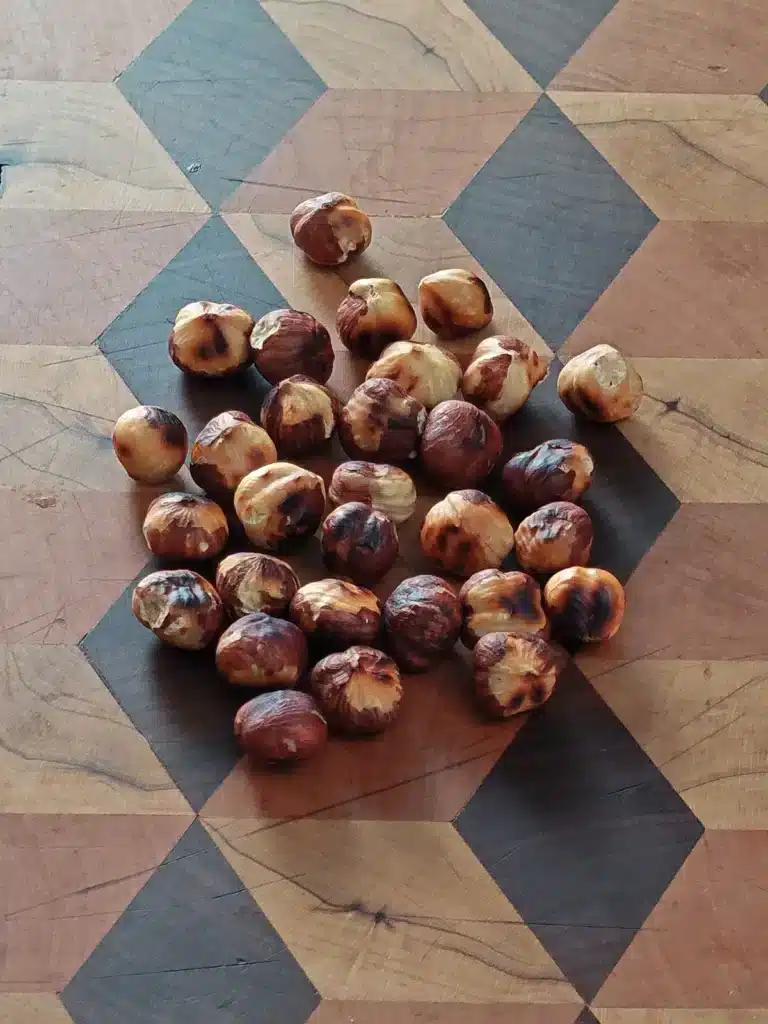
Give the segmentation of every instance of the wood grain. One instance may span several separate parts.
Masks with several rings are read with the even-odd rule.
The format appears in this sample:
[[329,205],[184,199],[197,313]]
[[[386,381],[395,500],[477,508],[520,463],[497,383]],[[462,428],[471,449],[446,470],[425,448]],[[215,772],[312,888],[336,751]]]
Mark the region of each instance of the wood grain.
[[[396,1024],[484,1024],[509,1024],[511,1009],[509,1004],[486,1006],[472,1004],[422,1003],[397,1003]],[[393,1024],[393,1006],[386,1002],[353,1002],[323,1001],[306,1024]],[[514,1020],[520,1024],[573,1024],[576,1016],[575,1007],[565,1005],[543,1006],[519,1003],[513,1007]]]
[[28,994],[24,993],[5,993],[0,995],[0,1015],[5,1024],[72,1024],[72,1019],[66,1011],[57,996],[51,993]]

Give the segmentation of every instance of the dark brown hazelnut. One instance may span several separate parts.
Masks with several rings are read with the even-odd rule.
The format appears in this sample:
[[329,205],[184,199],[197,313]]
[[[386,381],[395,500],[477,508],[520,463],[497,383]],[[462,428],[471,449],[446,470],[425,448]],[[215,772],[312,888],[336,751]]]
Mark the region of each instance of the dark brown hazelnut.
[[323,560],[329,571],[349,578],[359,583],[372,584],[380,580],[393,567],[399,552],[398,534],[395,525],[388,516],[361,502],[349,502],[338,507],[328,515],[321,528],[321,547]]
[[459,594],[462,607],[463,619],[461,638],[465,646],[472,649],[480,638],[488,633],[509,632],[534,635],[546,640],[549,633],[548,621],[543,609],[541,588],[533,578],[525,573],[516,571],[506,572],[490,569],[475,574],[466,581]]
[[569,566],[584,565],[588,562],[593,540],[593,529],[590,516],[584,509],[570,502],[552,502],[533,512],[519,524],[516,533],[516,551],[518,560],[523,569],[540,574],[556,572]]
[[340,410],[340,404],[337,398],[327,387],[304,375],[294,375],[282,381],[267,394],[261,407],[261,423],[275,443],[282,454],[291,456],[311,454],[320,451],[328,442],[333,435]]
[[394,589],[384,605],[383,618],[387,646],[402,669],[408,672],[424,672],[449,655],[458,640],[461,623],[461,610],[458,597],[445,581],[435,575],[419,575],[405,580]]
[[351,197],[337,192],[332,192],[305,200],[294,209],[290,219],[290,227],[294,243],[313,262],[323,266],[337,266],[364,250],[371,244],[372,230],[370,219]]
[[387,345],[397,341],[410,339],[416,330],[417,320],[413,308],[401,288],[394,281],[384,278],[358,279],[350,285],[347,297],[343,300],[337,311],[336,324],[340,340],[352,353],[367,359],[376,359]]
[[143,536],[150,551],[161,558],[203,560],[215,557],[225,546],[229,533],[227,519],[219,505],[209,499],[186,493],[175,492],[161,495],[150,504],[143,523]]
[[329,332],[321,323],[308,313],[289,309],[278,309],[268,313],[255,324],[250,336],[250,342],[254,363],[259,372],[268,382],[275,384],[297,374],[307,376],[324,385],[332,373],[335,358]]
[[153,632],[160,639],[176,647],[191,650],[201,650],[211,643],[219,631],[223,620],[224,611],[222,602],[213,586],[200,575],[189,569],[156,571],[143,578],[135,587],[132,598],[132,612],[139,622]]
[[396,524],[406,522],[414,512],[417,495],[413,480],[404,470],[390,465],[359,461],[349,461],[338,466],[333,474],[329,488],[329,498],[334,505],[341,505],[351,501],[362,502],[385,514]]
[[318,662],[311,674],[310,689],[331,728],[349,734],[369,734],[381,732],[394,721],[400,708],[403,692],[399,671],[394,661],[381,651],[365,646],[352,646],[342,653],[333,653]]
[[129,410],[121,415],[114,425],[112,437],[113,446],[117,459],[131,478],[145,484],[159,484],[171,479],[183,466],[187,453],[187,432],[181,420],[173,414],[161,408],[142,405]]
[[544,587],[544,600],[554,634],[566,643],[597,642],[609,639],[619,631],[625,609],[625,594],[621,583],[608,571],[598,568],[571,567],[563,570],[552,576]]
[[232,684],[252,687],[273,688],[292,688],[298,684],[307,669],[308,653],[306,640],[300,629],[291,622],[256,611],[241,617],[226,629],[219,639],[216,650],[216,665],[219,672]]
[[423,465],[429,476],[437,482],[448,487],[473,486],[489,474],[500,456],[502,448],[502,436],[498,426],[485,412],[466,402],[453,400],[440,403],[429,415],[422,436],[421,453]]
[[311,756],[324,746],[327,738],[327,726],[314,698],[303,692],[292,690],[278,690],[259,695],[246,703],[237,712],[234,722],[235,738],[247,754],[262,761],[273,762],[302,760]]
[[445,338],[459,337],[481,329],[489,324],[493,317],[493,306],[487,286],[477,275],[462,269],[447,269],[425,276],[419,284],[419,298],[422,317],[427,327],[440,337]]
[[269,551],[278,550],[294,542],[315,535],[324,515],[326,499],[324,482],[319,475],[289,463],[277,462],[250,473],[242,480],[235,493],[234,500],[235,511],[250,541],[258,548]]
[[555,439],[547,441],[528,451],[521,452],[511,458],[506,464],[503,471],[503,484],[506,495],[511,504],[521,509],[534,509],[553,501],[577,501],[591,484],[594,472],[594,462],[588,450],[582,445],[566,439]]
[[471,362],[463,374],[461,389],[466,399],[483,410],[496,422],[503,422],[519,410],[527,400],[534,387],[546,377],[550,362],[525,343],[513,337],[503,336],[486,339],[477,346]]
[[564,404],[573,412],[598,422],[614,422],[630,418],[639,406],[643,396],[643,383],[639,373],[618,350],[608,344],[600,344],[574,357],[564,366],[559,375],[557,385],[559,395]]
[[222,377],[242,370],[252,362],[252,356],[249,340],[255,322],[249,313],[233,305],[204,301],[187,304],[177,314],[169,340],[169,355],[176,366],[186,373],[206,377]]
[[443,570],[452,574],[468,577],[484,569],[498,568],[515,547],[515,532],[504,512],[485,494],[477,490],[469,489],[451,492],[427,512],[420,533],[421,546],[425,554],[439,563]]
[[345,452],[352,457],[377,462],[401,462],[415,457],[428,415],[423,406],[404,392],[395,382],[384,379],[372,379],[364,382],[355,389],[346,405],[341,411],[339,422],[339,438]]
[[459,388],[462,373],[460,364],[454,356],[435,345],[406,341],[398,341],[388,346],[367,372],[366,379],[383,378],[393,380],[407,393],[429,410],[444,401],[453,399]]
[[243,552],[229,555],[219,563],[216,573],[216,588],[230,616],[235,619],[256,611],[275,616],[286,615],[290,601],[300,586],[298,578],[290,566],[285,562],[269,555],[258,553]]
[[493,718],[504,718],[536,708],[546,702],[553,692],[557,679],[565,664],[565,654],[538,637],[509,633],[495,632],[483,636],[477,643],[473,652],[475,693],[479,704]]
[[377,597],[371,591],[350,582],[330,578],[312,582],[300,588],[292,600],[289,609],[290,619],[299,626],[309,638],[322,645],[335,649],[342,649],[354,644],[371,645],[378,637],[381,621],[381,607]]
[[274,443],[265,430],[255,424],[246,413],[234,410],[221,413],[209,421],[199,433],[193,445],[190,460],[190,472],[193,479],[204,491],[221,500],[230,500],[240,482],[249,472],[276,461],[277,453]]

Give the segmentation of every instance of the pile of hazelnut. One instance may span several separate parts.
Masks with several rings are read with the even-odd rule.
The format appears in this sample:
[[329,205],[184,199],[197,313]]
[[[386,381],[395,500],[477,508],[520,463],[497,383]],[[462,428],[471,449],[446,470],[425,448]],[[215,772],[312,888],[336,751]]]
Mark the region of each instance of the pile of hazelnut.
[[[625,607],[623,587],[610,572],[589,566],[593,523],[579,502],[593,480],[594,462],[585,446],[557,438],[516,454],[501,467],[502,425],[519,410],[550,369],[547,359],[517,338],[496,336],[479,342],[466,369],[439,344],[416,344],[417,313],[396,282],[385,279],[355,280],[338,310],[336,328],[344,346],[373,363],[345,405],[328,386],[335,358],[329,331],[309,313],[286,309],[271,311],[257,322],[242,308],[214,302],[192,302],[177,314],[169,340],[170,359],[185,373],[212,378],[245,371],[252,364],[271,385],[256,422],[243,410],[224,411],[204,426],[191,446],[189,473],[206,496],[178,491],[159,495],[147,509],[142,531],[150,552],[179,566],[150,573],[135,586],[131,607],[136,618],[167,644],[196,652],[215,645],[215,668],[231,686],[263,691],[243,704],[235,717],[234,732],[245,751],[268,762],[305,759],[326,742],[328,730],[349,735],[381,732],[399,715],[403,693],[402,673],[424,672],[451,655],[458,640],[472,653],[476,702],[488,715],[501,719],[541,705],[550,697],[572,645],[606,640],[619,630]],[[642,380],[616,348],[601,344],[569,361],[558,377],[558,394],[573,413],[603,423],[630,417],[642,398]],[[132,479],[150,484],[166,484],[182,469],[189,451],[186,427],[171,411],[141,405],[118,418],[112,435],[116,456]],[[295,244],[315,263],[330,266],[343,262],[371,244],[371,221],[350,197],[334,193],[301,203],[290,219]],[[485,282],[463,269],[445,269],[421,279],[418,304],[424,322],[441,340],[484,329],[494,314]],[[418,491],[404,465],[413,462],[426,477],[449,492],[426,512],[418,534],[424,555],[444,574],[464,581],[460,588],[437,575],[415,575],[400,582],[382,604],[372,589],[392,569],[399,555],[398,529],[414,515]],[[282,555],[318,534],[328,578],[302,583]],[[325,449],[335,432],[349,460],[337,466],[329,483],[296,461]],[[225,554],[233,516],[253,550]],[[501,505],[478,487],[500,467]],[[211,581],[186,563],[214,564]]]

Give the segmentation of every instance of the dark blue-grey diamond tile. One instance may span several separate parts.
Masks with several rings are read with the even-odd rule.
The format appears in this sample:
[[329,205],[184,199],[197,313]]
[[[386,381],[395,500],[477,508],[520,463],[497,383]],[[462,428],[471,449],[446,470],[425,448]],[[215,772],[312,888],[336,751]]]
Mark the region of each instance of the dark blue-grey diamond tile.
[[768,104],[768,85],[768,83],[759,94],[761,99]]

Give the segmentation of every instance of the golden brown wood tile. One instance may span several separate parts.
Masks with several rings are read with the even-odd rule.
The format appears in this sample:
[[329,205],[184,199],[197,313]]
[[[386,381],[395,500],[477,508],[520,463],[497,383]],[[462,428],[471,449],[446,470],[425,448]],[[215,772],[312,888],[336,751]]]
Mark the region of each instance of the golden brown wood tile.
[[573,1024],[576,1017],[576,1008],[568,1005],[556,1005],[548,1006],[518,1003],[512,1009],[509,1003],[490,1006],[470,1004],[398,1003],[395,1009],[391,1003],[323,1001],[306,1024],[394,1024],[453,1024],[508,1024],[511,1012],[518,1024]]
[[72,1019],[64,1008],[58,996],[51,993],[1,993],[0,998],[0,1018],[7,1024],[72,1024]]

